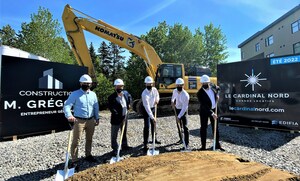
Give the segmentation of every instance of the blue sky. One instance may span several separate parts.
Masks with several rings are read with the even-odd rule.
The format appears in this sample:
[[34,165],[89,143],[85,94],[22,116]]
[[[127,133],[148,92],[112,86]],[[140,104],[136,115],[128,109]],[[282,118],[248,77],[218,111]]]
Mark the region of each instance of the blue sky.
[[[65,5],[69,4],[74,8],[94,18],[103,20],[103,21],[127,32],[138,36],[142,34],[146,34],[151,28],[157,26],[159,22],[166,21],[168,25],[173,25],[180,22],[183,26],[188,26],[190,30],[194,31],[197,27],[203,31],[204,26],[213,23],[216,27],[220,26],[224,35],[226,36],[229,55],[227,62],[240,61],[240,51],[237,46],[258,31],[262,29],[296,6],[300,4],[299,0],[108,0],[103,1],[57,0],[16,0],[12,1],[4,0],[0,0],[0,27],[10,24],[16,31],[20,30],[21,22],[30,22],[30,15],[37,12],[39,6],[47,8],[52,14],[54,19],[58,20],[63,28],[61,17]],[[86,33],[86,37],[88,44],[93,41],[94,47],[98,48],[103,39],[92,34]],[[61,36],[65,37],[64,29]]]

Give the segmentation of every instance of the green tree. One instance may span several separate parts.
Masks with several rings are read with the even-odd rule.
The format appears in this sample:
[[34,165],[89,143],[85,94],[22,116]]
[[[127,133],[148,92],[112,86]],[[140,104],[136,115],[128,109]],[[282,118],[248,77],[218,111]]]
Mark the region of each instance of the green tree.
[[37,14],[31,14],[31,22],[27,23],[22,23],[20,32],[18,35],[18,39],[17,48],[21,49],[28,52],[44,57],[52,61],[59,62],[68,63],[72,63],[74,62],[70,54],[70,49],[68,45],[67,47],[64,38],[59,37],[61,30],[60,23],[59,25],[58,20],[53,20],[52,15],[49,10],[41,7],[39,7]]
[[133,98],[133,99],[137,99],[141,97],[142,90],[145,88],[144,83],[144,79],[147,75],[146,68],[146,66],[144,62],[141,58],[136,55],[131,55],[127,63],[127,67],[125,68],[126,72],[125,81],[126,82],[125,85],[126,89],[129,91]]
[[188,28],[186,25],[185,27],[180,24],[176,24],[173,26],[169,26],[169,31],[168,38],[165,44],[165,52],[164,61],[167,62],[181,63],[186,64],[192,61],[190,51],[195,47],[191,47],[191,45],[193,37],[192,33]]
[[15,31],[10,25],[5,25],[7,26],[3,26],[1,30],[0,28],[0,44],[14,47],[16,46],[17,38]]
[[121,55],[125,51],[122,48],[115,44],[110,42],[109,47],[110,47],[109,51],[112,62],[111,63],[111,70],[110,75],[112,79],[110,80],[114,80],[118,78],[122,78],[125,74],[124,69],[124,61],[125,57]]
[[97,79],[98,85],[95,89],[93,89],[97,95],[100,106],[100,110],[106,109],[108,106],[107,107],[108,101],[108,97],[114,90],[114,88],[112,82],[105,77],[102,73],[101,73],[97,75]]
[[167,46],[166,42],[168,39],[169,26],[167,25],[165,21],[160,23],[159,23],[157,27],[151,28],[149,32],[145,35],[142,35],[141,38],[142,39],[152,46],[153,46],[156,52],[159,56],[162,60],[163,59],[166,51],[165,48],[165,46]]
[[212,72],[212,75],[215,76],[217,75],[217,64],[222,63],[224,63],[226,58],[228,57],[228,52],[226,52],[227,47],[226,46],[227,41],[225,36],[224,36],[220,27],[215,27],[211,22],[210,24],[205,26],[204,29],[205,31],[203,35],[203,41],[204,51],[202,55],[202,60],[205,65],[206,66],[210,68]]
[[95,49],[92,42],[91,41],[89,48],[89,53],[91,57],[92,62],[94,67],[95,72],[97,73],[101,73],[101,72],[99,64],[99,60],[97,59],[99,59],[95,51]]
[[110,70],[113,68],[111,64],[111,58],[108,45],[103,41],[102,42],[99,48],[98,47],[98,51],[99,55],[98,53],[99,61],[100,61],[99,64],[101,72],[107,77],[111,76],[110,75]]

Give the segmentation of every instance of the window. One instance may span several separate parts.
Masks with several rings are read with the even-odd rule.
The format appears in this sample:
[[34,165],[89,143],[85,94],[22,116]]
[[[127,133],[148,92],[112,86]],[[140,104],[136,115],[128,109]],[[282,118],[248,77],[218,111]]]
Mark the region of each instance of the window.
[[273,43],[273,35],[270,36],[266,39],[265,40],[266,47],[272,45]]
[[266,55],[267,58],[274,57],[274,53],[269,53],[271,54]]
[[245,55],[243,51],[241,53],[241,58],[244,59],[245,57]]
[[300,52],[300,42],[296,43],[293,45],[293,48],[294,54],[299,54]]
[[295,22],[291,24],[291,28],[293,34],[294,33],[300,30],[300,19]]
[[260,43],[256,43],[255,46],[255,50],[257,53],[260,49]]
[[185,75],[188,76],[201,76],[205,74],[209,76],[211,76],[211,70],[209,68],[201,66],[195,65],[186,65],[185,68]]
[[172,64],[161,64],[159,67],[158,73],[157,78],[158,76],[156,84],[163,84],[167,86],[171,84],[175,83],[176,79],[183,76],[182,65]]

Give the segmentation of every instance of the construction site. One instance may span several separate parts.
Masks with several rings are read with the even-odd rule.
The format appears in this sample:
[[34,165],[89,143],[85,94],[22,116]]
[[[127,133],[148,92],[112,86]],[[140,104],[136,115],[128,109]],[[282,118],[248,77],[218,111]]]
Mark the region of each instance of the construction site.
[[[193,70],[182,63],[171,63],[163,62],[154,48],[141,38],[125,32],[101,20],[97,20],[67,5],[61,15],[67,37],[78,65],[68,65],[55,62],[6,46],[1,46],[1,102],[0,139],[1,165],[0,180],[127,180],[188,180],[211,181],[300,181],[300,122],[298,116],[300,81],[299,67],[300,53],[274,56],[257,55],[245,61],[217,65],[217,75],[213,77],[210,68],[193,65]],[[111,126],[110,121],[114,111],[101,110],[93,138],[92,154],[95,160],[89,163],[85,158],[85,135],[81,140],[79,146],[79,159],[74,167],[70,157],[71,139],[74,134],[66,118],[70,121],[63,109],[67,99],[78,86],[83,74],[88,76],[91,90],[97,87],[97,76],[83,32],[88,31],[93,34],[126,49],[141,58],[145,62],[147,75],[144,83],[155,87],[161,97],[158,105],[155,105],[155,126],[154,137],[145,142],[143,135],[144,121],[142,116],[144,105],[141,99],[136,99],[126,107],[126,115],[122,122],[122,128],[118,137],[118,150],[112,150]],[[207,135],[207,145],[203,147],[200,116],[201,109],[199,92],[205,84],[216,92],[214,98],[209,97],[210,102]],[[188,108],[184,114],[187,118],[185,126],[177,114],[177,108],[173,104],[174,89],[187,92]],[[127,124],[128,149],[121,148],[125,123]],[[120,84],[113,83],[117,91],[117,86],[124,86],[122,79]],[[185,143],[185,134],[189,135],[189,143]],[[26,85],[18,80],[27,79]],[[96,118],[86,116],[85,120],[96,119]],[[240,45],[245,46],[250,39]],[[82,118],[74,116],[75,121]],[[282,86],[283,83],[294,86]],[[12,86],[11,82],[18,82]]]

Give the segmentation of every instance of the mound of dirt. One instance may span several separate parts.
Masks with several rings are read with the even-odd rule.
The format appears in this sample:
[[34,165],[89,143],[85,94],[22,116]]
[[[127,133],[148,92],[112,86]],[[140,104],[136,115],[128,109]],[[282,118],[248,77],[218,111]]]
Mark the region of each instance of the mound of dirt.
[[151,181],[158,180],[196,180],[207,181],[205,180],[214,181],[242,181],[244,180],[271,181],[279,180],[300,181],[300,177],[287,172],[272,168],[262,164],[248,161],[230,154],[218,152],[206,151],[195,151],[191,152],[180,152],[166,153],[154,156],[148,156],[132,157],[113,164],[106,164],[91,168],[75,174],[75,175],[67,180],[139,180],[147,180]]

